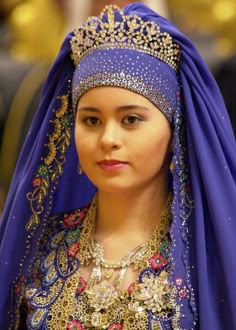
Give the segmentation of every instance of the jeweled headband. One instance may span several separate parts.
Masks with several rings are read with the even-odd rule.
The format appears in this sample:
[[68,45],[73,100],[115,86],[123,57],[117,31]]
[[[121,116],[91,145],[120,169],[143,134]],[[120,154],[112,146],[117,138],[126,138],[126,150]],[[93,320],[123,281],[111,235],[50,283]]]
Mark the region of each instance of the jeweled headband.
[[100,16],[89,18],[85,24],[74,32],[74,36],[71,40],[72,57],[76,66],[73,78],[73,91],[72,96],[74,109],[76,109],[78,99],[87,91],[92,88],[102,86],[114,86],[128,89],[142,95],[148,99],[161,110],[170,122],[172,122],[173,113],[179,106],[179,85],[177,77],[178,64],[180,55],[179,46],[174,42],[168,33],[160,31],[160,27],[155,23],[150,21],[146,22],[136,15],[126,15],[116,6],[113,5],[105,7]]

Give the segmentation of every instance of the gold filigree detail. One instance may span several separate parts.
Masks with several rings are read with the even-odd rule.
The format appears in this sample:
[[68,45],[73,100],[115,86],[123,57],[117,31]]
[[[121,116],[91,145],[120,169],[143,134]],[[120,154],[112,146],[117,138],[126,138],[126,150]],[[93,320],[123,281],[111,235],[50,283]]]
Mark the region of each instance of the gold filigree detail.
[[42,163],[38,167],[33,180],[34,191],[27,193],[27,198],[30,203],[32,214],[26,226],[27,231],[33,230],[40,224],[40,216],[44,211],[44,202],[46,197],[51,193],[53,193],[52,185],[56,185],[58,178],[63,174],[63,165],[65,161],[65,153],[70,143],[71,137],[70,129],[72,122],[72,117],[68,110],[68,95],[64,95],[59,98],[61,105],[58,110],[52,110],[55,114],[55,119],[50,123],[54,124],[54,130],[48,137],[48,143],[45,145],[48,149],[48,153],[46,157],[42,159]]
[[[102,12],[99,17],[90,17],[83,26],[75,30],[74,36],[71,40],[72,58],[76,66],[80,62],[82,58],[96,49],[112,49],[116,48],[129,49],[134,49],[150,55],[163,61],[169,65],[175,70],[177,70],[180,56],[180,50],[179,45],[175,43],[169,33],[160,31],[160,27],[153,21],[143,21],[138,15],[125,15],[117,6],[109,5]],[[107,13],[107,21],[103,18]]]
[[91,204],[87,214],[83,222],[83,229],[81,233],[80,240],[80,250],[77,256],[78,256],[79,260],[80,260],[81,266],[89,265],[91,261],[91,256],[88,242],[90,241],[94,234],[94,227],[96,215],[97,207],[97,195],[96,195],[93,200]]

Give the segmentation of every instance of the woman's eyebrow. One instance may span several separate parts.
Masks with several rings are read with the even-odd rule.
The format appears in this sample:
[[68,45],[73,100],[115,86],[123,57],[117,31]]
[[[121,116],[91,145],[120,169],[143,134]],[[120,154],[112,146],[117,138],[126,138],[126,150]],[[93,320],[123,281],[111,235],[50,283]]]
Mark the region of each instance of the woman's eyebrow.
[[[147,107],[138,105],[123,105],[125,106],[120,106],[114,109],[117,111],[134,110],[143,110],[148,111],[149,109]],[[82,111],[97,112],[101,112],[101,110],[97,108],[90,106],[83,106],[78,108],[78,111]]]
[[117,111],[130,110],[144,110],[148,111],[149,109],[147,107],[138,105],[126,105],[122,106],[116,108]]
[[101,112],[98,108],[87,106],[81,106],[83,107],[78,107],[77,111],[82,111],[97,112]]

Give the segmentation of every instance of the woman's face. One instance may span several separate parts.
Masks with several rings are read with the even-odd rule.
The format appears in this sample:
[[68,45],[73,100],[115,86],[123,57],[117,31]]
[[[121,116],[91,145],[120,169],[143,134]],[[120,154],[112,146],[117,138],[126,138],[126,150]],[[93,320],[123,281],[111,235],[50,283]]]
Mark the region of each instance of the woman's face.
[[115,87],[97,87],[86,92],[80,99],[78,105],[75,129],[75,135],[76,147],[83,170],[98,189],[102,191],[112,192],[125,191],[135,189],[144,189],[149,185],[156,185],[167,179],[168,165],[168,156],[170,151],[171,135],[171,128],[165,116],[149,101],[144,97],[128,90]]

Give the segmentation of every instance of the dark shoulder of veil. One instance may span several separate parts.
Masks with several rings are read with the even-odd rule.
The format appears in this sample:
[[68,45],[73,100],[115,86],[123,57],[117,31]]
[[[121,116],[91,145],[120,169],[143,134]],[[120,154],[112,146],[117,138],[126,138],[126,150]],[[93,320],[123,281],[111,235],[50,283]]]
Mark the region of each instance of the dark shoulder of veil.
[[[234,259],[234,251],[236,231],[236,152],[234,136],[220,92],[209,70],[191,41],[166,19],[160,16],[141,3],[137,3],[125,7],[124,14],[136,13],[146,21],[155,21],[163,31],[168,32],[181,47],[181,57],[178,75],[182,86],[182,94],[183,114],[175,114],[173,136],[175,168],[173,175],[174,198],[172,208],[173,219],[171,231],[172,246],[171,250],[172,266],[171,279],[173,283],[179,274],[184,278],[191,297],[189,304],[193,315],[192,328],[203,329],[236,329],[236,315],[234,311],[236,303],[236,283],[234,278],[236,273],[236,263]],[[84,175],[77,176],[77,166],[78,162],[73,139],[73,113],[71,107],[70,82],[75,68],[70,57],[70,34],[66,39],[56,60],[52,67],[46,80],[39,108],[31,127],[17,165],[1,222],[0,270],[1,274],[0,289],[0,326],[2,327],[9,322],[8,313],[11,303],[12,283],[22,274],[26,274],[40,235],[47,217],[53,213],[62,212],[82,206],[90,201],[95,191],[94,187]],[[43,203],[34,205],[38,195],[37,180],[39,173],[41,181],[46,180],[46,195],[43,195]],[[60,140],[55,134],[55,115],[63,112],[63,102],[67,110],[64,116],[59,116],[62,129],[58,129]],[[56,147],[53,162],[48,166],[45,162],[50,151],[53,156],[50,140]],[[190,196],[195,205],[185,195],[185,178],[186,174],[191,188]],[[183,313],[187,314],[188,306],[179,301],[183,306]],[[182,323],[179,328],[186,329],[186,324]],[[180,127],[179,123],[182,118],[184,124]],[[30,223],[32,230],[25,229]],[[57,173],[56,177],[52,177],[52,172]],[[61,149],[60,143],[65,143]]]

